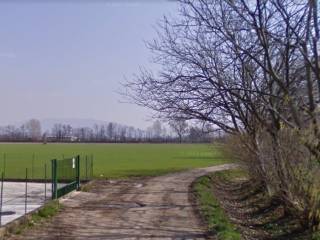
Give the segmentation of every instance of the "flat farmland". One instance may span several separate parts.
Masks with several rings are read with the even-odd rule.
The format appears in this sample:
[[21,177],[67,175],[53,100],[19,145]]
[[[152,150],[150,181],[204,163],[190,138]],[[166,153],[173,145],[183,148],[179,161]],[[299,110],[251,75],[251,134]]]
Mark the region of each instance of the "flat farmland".
[[93,176],[99,178],[121,178],[135,176],[153,176],[175,171],[184,170],[194,168],[211,166],[228,162],[223,156],[218,146],[210,144],[86,144],[82,143],[72,144],[58,144],[54,143],[42,144],[37,144],[19,143],[15,144],[7,143],[2,143],[0,146],[0,172],[5,171],[5,177],[12,178],[23,179],[28,167],[28,174],[34,178],[44,178],[45,166],[47,167],[46,174],[50,176],[50,171],[51,159],[60,159],[80,155],[83,161],[87,155],[88,158],[93,157]]

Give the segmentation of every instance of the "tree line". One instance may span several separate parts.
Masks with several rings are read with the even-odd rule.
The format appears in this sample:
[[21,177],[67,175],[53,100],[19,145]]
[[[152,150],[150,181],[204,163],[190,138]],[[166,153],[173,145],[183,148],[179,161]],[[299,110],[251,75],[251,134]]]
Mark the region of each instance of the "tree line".
[[124,94],[129,100],[139,105],[148,107],[154,110],[158,118],[171,119],[197,120],[223,130],[227,137],[226,150],[249,170],[251,177],[263,187],[272,198],[282,202],[285,207],[285,212],[298,218],[303,228],[317,228],[320,224],[320,124],[320,106],[319,9],[317,0],[188,0],[180,0],[179,17],[165,17],[158,25],[158,37],[148,44],[154,55],[154,62],[162,67],[159,73],[144,69],[133,79],[123,84],[126,90]]
[[146,130],[111,122],[106,124],[96,124],[92,127],[73,127],[69,124],[55,123],[50,131],[42,131],[41,122],[36,119],[30,119],[19,127],[12,125],[8,125],[0,128],[0,141],[5,142],[41,142],[45,143],[52,142],[110,142],[115,143],[138,142],[169,142],[209,142],[212,138],[212,134],[208,131],[195,125],[189,125],[186,121],[182,120],[171,121],[167,124],[163,124],[158,120],[154,121]]

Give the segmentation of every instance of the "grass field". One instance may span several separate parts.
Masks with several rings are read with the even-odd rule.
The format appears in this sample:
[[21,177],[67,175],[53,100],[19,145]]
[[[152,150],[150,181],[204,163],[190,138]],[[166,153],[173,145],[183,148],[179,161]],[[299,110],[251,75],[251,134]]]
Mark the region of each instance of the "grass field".
[[45,144],[0,144],[0,172],[5,168],[6,173],[6,177],[15,178],[24,178],[27,167],[30,174],[35,178],[43,178],[44,172],[44,165],[46,162],[48,169],[50,166],[50,160],[55,158],[60,159],[64,157],[70,157],[78,154],[82,156],[89,155],[93,155],[94,161],[94,168],[93,173],[95,177],[112,178],[135,176],[157,175],[169,172],[199,167],[209,166],[228,162],[223,157],[217,146],[206,144]]

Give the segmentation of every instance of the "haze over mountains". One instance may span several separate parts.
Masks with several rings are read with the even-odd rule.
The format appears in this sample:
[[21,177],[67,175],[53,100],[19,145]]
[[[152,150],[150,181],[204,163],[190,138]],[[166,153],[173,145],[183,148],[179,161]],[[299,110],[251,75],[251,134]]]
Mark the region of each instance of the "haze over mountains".
[[[113,122],[121,125],[130,127],[130,125],[129,124],[121,123],[113,121],[107,121],[88,118],[48,118],[44,119],[39,119],[39,120],[41,124],[41,128],[42,132],[50,132],[54,126],[56,124],[60,124],[69,125],[73,127],[71,128],[76,128],[87,127],[91,128],[95,125],[106,125],[111,122]],[[17,127],[19,127],[28,121],[30,119],[25,119],[27,120],[23,120],[10,123],[2,124],[0,126],[4,126],[11,125]]]
[[58,123],[61,124],[70,125],[74,128],[87,127],[92,127],[95,125],[105,125],[109,123],[109,122],[101,120],[92,119],[86,118],[80,119],[82,118],[50,118],[46,119],[40,120],[42,129],[42,131],[50,131],[53,127],[54,125]]

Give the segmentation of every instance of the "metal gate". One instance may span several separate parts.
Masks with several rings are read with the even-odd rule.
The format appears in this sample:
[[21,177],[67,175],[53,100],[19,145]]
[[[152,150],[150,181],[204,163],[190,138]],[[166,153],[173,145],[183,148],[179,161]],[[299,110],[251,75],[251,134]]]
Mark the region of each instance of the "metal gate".
[[52,199],[56,199],[74,190],[75,190],[79,189],[80,185],[80,157],[79,155],[74,157],[60,160],[54,159],[52,161]]

